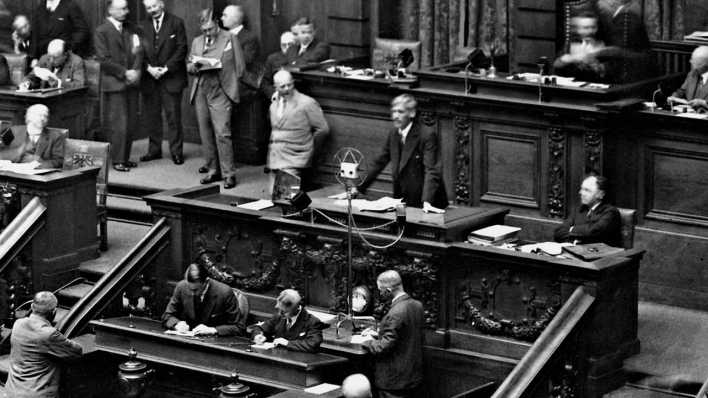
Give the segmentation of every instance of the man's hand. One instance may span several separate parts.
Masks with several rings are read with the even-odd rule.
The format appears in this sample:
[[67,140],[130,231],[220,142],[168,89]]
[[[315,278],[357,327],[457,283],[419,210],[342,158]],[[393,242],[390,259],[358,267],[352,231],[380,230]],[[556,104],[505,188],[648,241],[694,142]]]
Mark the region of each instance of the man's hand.
[[192,74],[196,74],[198,73],[198,69],[196,65],[194,63],[190,62],[191,63],[187,63],[187,69],[188,73]]
[[702,99],[694,99],[689,101],[688,102],[688,103],[693,109],[698,110],[708,110],[708,103],[706,100]]
[[128,69],[130,70],[126,70],[125,74],[126,82],[130,85],[136,84],[139,78],[139,73],[138,71],[133,69]]
[[159,79],[158,68],[150,65],[148,65],[146,69],[149,74],[155,79]]
[[40,162],[36,160],[34,160],[28,163],[28,167],[32,169],[36,169],[40,167]]
[[374,338],[378,337],[378,332],[375,330],[371,328],[365,328],[360,334],[365,337],[374,337]]
[[428,202],[424,202],[423,205],[423,210],[425,213],[444,214],[445,210],[433,206]]
[[254,337],[254,343],[257,345],[261,345],[265,343],[266,342],[266,338],[263,334],[259,334]]
[[196,335],[209,336],[218,334],[218,330],[217,329],[213,327],[209,327],[203,324],[200,324],[193,329],[193,333]]
[[283,347],[287,346],[289,342],[287,339],[283,338],[275,338],[273,342],[275,346],[283,346]]
[[174,327],[175,331],[176,331],[180,333],[185,333],[189,331],[190,329],[189,325],[184,321],[179,321]]

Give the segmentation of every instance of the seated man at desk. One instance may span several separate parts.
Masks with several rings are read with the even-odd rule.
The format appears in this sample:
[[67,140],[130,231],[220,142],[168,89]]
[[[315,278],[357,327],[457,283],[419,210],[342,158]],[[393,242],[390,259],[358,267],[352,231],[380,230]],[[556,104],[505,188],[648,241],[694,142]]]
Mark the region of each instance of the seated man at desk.
[[64,151],[66,136],[60,131],[46,129],[49,119],[49,108],[42,104],[34,104],[27,109],[25,119],[26,125],[11,127],[9,131],[2,132],[3,139],[0,145],[0,151],[4,145],[10,147],[0,152],[0,157],[15,163],[33,163],[35,168],[61,168],[64,160]]
[[83,87],[85,83],[85,71],[83,59],[66,48],[66,43],[61,39],[53,39],[48,46],[47,53],[42,56],[19,88],[25,90],[47,88],[68,88]]
[[598,81],[604,78],[605,73],[604,66],[596,57],[599,51],[605,47],[604,43],[596,38],[596,34],[598,30],[598,17],[594,13],[586,12],[572,18],[571,23],[575,30],[575,37],[570,42],[568,46],[568,53],[561,55],[554,63],[554,68],[557,74],[564,76],[568,76],[577,78],[581,80]]
[[564,223],[555,230],[554,237],[557,242],[572,242],[576,244],[596,243],[601,242],[614,247],[621,247],[621,221],[618,209],[608,204],[603,202],[607,188],[608,183],[606,178],[596,175],[590,175],[582,181],[580,192],[581,205]]
[[195,335],[215,335],[222,336],[245,335],[245,322],[247,315],[240,310],[237,298],[234,292],[228,285],[210,278],[207,270],[202,264],[192,263],[185,272],[185,279],[178,283],[162,317],[163,326],[181,333],[190,332]]
[[[363,193],[375,180],[378,175],[390,161],[392,167],[393,193],[394,198],[402,198],[407,206],[420,207],[426,212],[443,213],[447,203],[446,196],[441,183],[441,171],[438,155],[438,148],[437,135],[433,130],[425,128],[416,118],[417,102],[410,94],[402,94],[393,99],[391,103],[391,118],[395,127],[389,131],[381,152],[368,164],[368,174],[358,189]],[[353,194],[357,194],[357,189],[353,189]]]
[[329,59],[330,50],[329,45],[316,39],[314,22],[306,17],[297,20],[293,25],[291,29],[296,38],[298,44],[289,48],[287,54],[288,64],[297,67],[321,62],[325,60]]
[[314,316],[309,313],[301,304],[301,295],[294,289],[284,289],[278,297],[276,307],[280,311],[268,320],[255,326],[253,332],[254,342],[259,345],[265,343],[267,339],[272,338],[275,346],[281,346],[289,350],[313,353],[317,351],[323,339],[322,332],[327,326]]
[[685,104],[689,105],[697,111],[704,112],[708,112],[708,46],[699,46],[693,51],[689,62],[692,68],[681,87],[672,94],[668,99],[669,102]]

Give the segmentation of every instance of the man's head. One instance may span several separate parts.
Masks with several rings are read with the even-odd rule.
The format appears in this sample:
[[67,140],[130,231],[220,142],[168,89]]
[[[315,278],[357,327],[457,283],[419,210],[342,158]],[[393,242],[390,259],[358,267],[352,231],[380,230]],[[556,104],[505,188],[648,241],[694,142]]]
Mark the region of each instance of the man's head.
[[109,16],[118,21],[123,22],[125,21],[129,13],[129,8],[127,0],[107,0],[107,8]]
[[224,8],[222,13],[221,20],[224,28],[229,30],[237,27],[243,24],[244,18],[244,12],[242,6],[238,5],[229,5]]
[[708,46],[699,46],[693,51],[689,62],[694,70],[695,70],[702,74],[703,73],[708,72]]
[[199,16],[200,31],[208,38],[212,38],[218,33],[219,29],[217,24],[213,18],[213,10],[209,8],[200,11]]
[[31,309],[34,314],[41,316],[51,322],[53,321],[56,313],[56,308],[58,302],[56,296],[52,292],[46,291],[40,291],[34,295],[33,300],[31,305]]
[[43,129],[47,125],[49,118],[49,111],[48,107],[42,104],[34,104],[27,108],[25,117],[25,121],[28,126],[34,127],[38,129]]
[[308,17],[302,17],[296,21],[291,29],[297,35],[297,39],[301,45],[306,46],[310,44],[314,40],[315,28],[314,24]]
[[185,277],[189,290],[195,294],[199,294],[202,292],[206,285],[208,277],[208,272],[204,266],[200,264],[196,263],[191,263],[188,267],[185,272]]
[[281,51],[284,55],[285,54],[289,48],[295,44],[296,40],[295,35],[290,31],[286,31],[281,35],[280,40],[280,45]]
[[585,12],[572,18],[572,24],[578,37],[582,39],[589,38],[594,38],[597,32],[598,28],[598,19],[597,15],[591,12]]
[[372,398],[371,386],[368,379],[365,375],[361,374],[352,374],[344,379],[341,389],[342,393],[345,398]]
[[27,39],[30,37],[31,31],[31,25],[29,19],[24,15],[20,14],[15,17],[12,24],[13,29],[17,34],[20,38]]
[[158,18],[164,13],[165,5],[163,0],[143,0],[143,4],[145,8],[148,15],[152,18]]
[[579,191],[581,202],[584,205],[591,207],[600,202],[604,199],[607,188],[608,182],[605,177],[597,175],[590,175],[583,180]]
[[300,310],[301,298],[300,294],[294,289],[286,289],[281,292],[277,298],[275,307],[278,309],[281,315],[289,317],[295,316]]
[[60,39],[53,39],[48,45],[47,51],[47,55],[52,66],[53,67],[59,67],[63,65],[66,60],[67,56],[65,50],[65,44],[64,40]]
[[382,299],[387,300],[391,299],[399,292],[403,292],[402,280],[399,273],[394,270],[383,271],[378,277],[377,280],[377,287],[379,291],[380,295]]
[[394,98],[391,103],[391,118],[395,127],[399,129],[405,128],[413,119],[416,116],[417,102],[414,97],[408,94],[403,94]]
[[273,78],[274,83],[274,87],[280,97],[288,99],[293,96],[294,90],[294,80],[291,73],[285,70],[281,70],[276,72]]

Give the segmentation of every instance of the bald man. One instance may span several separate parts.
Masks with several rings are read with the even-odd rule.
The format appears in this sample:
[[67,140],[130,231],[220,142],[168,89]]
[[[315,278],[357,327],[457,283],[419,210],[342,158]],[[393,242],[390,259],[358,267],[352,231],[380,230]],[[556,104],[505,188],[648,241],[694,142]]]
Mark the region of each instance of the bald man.
[[309,352],[317,352],[323,339],[322,332],[327,326],[306,310],[302,304],[301,296],[295,289],[285,289],[278,296],[275,307],[279,312],[263,323],[255,326],[253,333],[253,341],[259,345],[272,338],[275,345],[292,351]]
[[19,14],[14,19],[12,24],[13,30],[12,34],[13,46],[13,52],[16,54],[32,54],[33,50],[31,36],[31,24],[29,19],[26,15]]
[[673,93],[669,100],[679,103],[686,103],[699,112],[708,112],[708,46],[699,46],[693,52],[689,61],[692,68],[681,87]]
[[346,398],[372,398],[371,386],[369,380],[365,375],[361,374],[354,374],[345,378],[342,384],[342,395]]
[[42,56],[30,74],[26,78],[28,88],[40,88],[53,87],[70,88],[83,87],[85,84],[85,67],[83,59],[66,48],[66,43],[61,39],[54,39],[48,44],[47,53]]
[[288,64],[287,52],[289,48],[295,45],[296,41],[295,35],[290,31],[285,31],[280,38],[280,51],[272,53],[266,58],[264,69],[264,74],[262,84],[262,90],[266,98],[270,99],[276,90],[273,87],[273,75],[279,70]]
[[31,306],[32,313],[27,317],[17,320],[12,329],[8,379],[5,388],[6,396],[14,398],[52,398],[59,397],[60,375],[59,365],[61,360],[80,358],[82,354],[82,347],[74,341],[68,339],[52,325],[56,314],[57,300],[53,293],[46,291],[35,293]]
[[363,348],[374,356],[375,364],[375,378],[374,383],[379,391],[379,397],[384,398],[407,397],[413,398],[420,396],[418,391],[423,379],[423,308],[420,302],[410,297],[404,290],[400,275],[393,269],[380,274],[377,279],[377,286],[382,300],[391,300],[391,307],[386,315],[381,320],[378,331],[368,329],[361,333],[372,338],[363,343]]

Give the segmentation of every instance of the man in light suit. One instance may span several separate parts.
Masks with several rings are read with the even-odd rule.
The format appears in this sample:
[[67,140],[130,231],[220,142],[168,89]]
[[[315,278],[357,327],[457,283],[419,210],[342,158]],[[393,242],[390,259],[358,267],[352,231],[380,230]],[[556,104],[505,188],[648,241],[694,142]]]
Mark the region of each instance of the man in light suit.
[[288,60],[290,65],[297,67],[318,63],[323,61],[329,59],[330,51],[329,45],[315,38],[315,29],[314,22],[306,17],[297,20],[291,28],[297,39],[298,45],[291,47],[288,51]]
[[[50,41],[47,51],[39,60],[36,65],[25,80],[26,89],[52,87],[70,88],[83,87],[85,84],[85,67],[83,59],[71,51],[66,49],[66,44],[61,38]],[[38,83],[40,87],[32,87]]]
[[51,325],[56,314],[57,299],[51,292],[43,291],[35,294],[31,307],[32,311],[28,317],[17,320],[12,329],[9,373],[5,389],[6,397],[11,398],[59,398],[60,375],[59,361],[80,358],[82,354],[82,347],[74,341],[68,339]]
[[132,144],[132,133],[137,130],[139,87],[141,76],[143,53],[138,33],[127,21],[127,16],[129,12],[127,0],[108,0],[108,18],[104,23],[97,27],[94,37],[94,42],[96,57],[101,67],[101,88],[103,95],[104,116],[102,122],[103,132],[108,135],[111,145],[111,155],[114,169],[118,171],[127,172],[138,164],[129,160]]
[[27,109],[25,119],[26,125],[20,126],[13,126],[10,130],[14,139],[9,145],[0,152],[0,157],[15,163],[33,163],[36,168],[61,168],[64,160],[65,135],[58,131],[50,131],[46,128],[49,118],[49,110],[44,104],[34,104]]
[[380,274],[377,279],[377,286],[383,300],[391,300],[391,306],[386,315],[382,318],[378,331],[367,329],[361,335],[373,337],[363,343],[363,347],[374,356],[375,364],[374,384],[379,390],[379,397],[385,398],[408,397],[412,398],[421,396],[418,390],[422,384],[423,376],[423,324],[424,314],[422,304],[418,301],[412,298],[404,291],[401,278],[397,271],[389,270]]
[[[440,164],[438,157],[438,144],[435,132],[422,126],[415,118],[417,110],[417,102],[411,95],[403,94],[393,99],[391,106],[391,116],[394,126],[389,132],[381,152],[369,163],[368,174],[358,190],[364,192],[373,182],[386,165],[390,162],[393,182],[393,198],[402,198],[406,206],[422,207],[424,211],[438,213],[443,212],[442,208],[447,207],[447,201],[441,182]],[[354,188],[353,193],[358,193]]]
[[213,18],[213,12],[210,8],[200,11],[200,28],[203,34],[193,40],[187,66],[188,73],[196,75],[191,89],[190,100],[195,106],[205,164],[198,170],[208,174],[199,182],[206,184],[219,181],[223,177],[225,189],[233,188],[236,184],[234,154],[233,156],[231,118],[233,105],[240,100],[239,82],[245,70],[244,58],[237,38],[227,31],[220,29]]
[[708,112],[708,46],[699,46],[693,51],[689,62],[692,68],[681,87],[673,93],[667,100],[680,103],[686,103],[699,112]]
[[33,33],[32,40],[34,44],[31,58],[36,59],[46,52],[49,42],[54,39],[59,38],[63,40],[68,44],[68,48],[78,55],[83,56],[87,54],[86,47],[90,38],[89,26],[79,5],[70,0],[48,0],[40,2],[33,14]]
[[141,83],[142,93],[145,105],[143,112],[145,117],[144,124],[149,130],[149,143],[148,152],[140,158],[141,162],[162,158],[162,141],[163,133],[162,112],[164,109],[169,133],[169,147],[173,163],[179,165],[184,164],[183,151],[183,134],[181,112],[182,91],[187,85],[187,78],[185,62],[187,51],[187,40],[183,20],[165,10],[164,0],[144,0],[143,3],[149,15],[141,24],[144,42],[144,65]]

